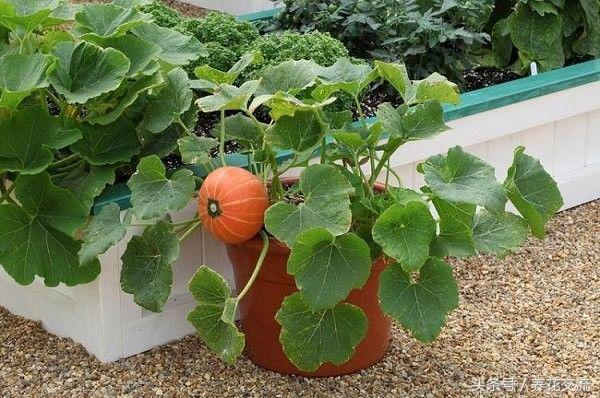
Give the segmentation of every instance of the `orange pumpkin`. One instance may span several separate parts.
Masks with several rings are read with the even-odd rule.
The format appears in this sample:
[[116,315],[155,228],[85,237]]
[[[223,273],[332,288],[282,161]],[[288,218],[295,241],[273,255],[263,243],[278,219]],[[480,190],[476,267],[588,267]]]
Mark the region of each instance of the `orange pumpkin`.
[[259,232],[264,222],[264,215],[269,203],[268,194],[260,179],[246,170],[238,167],[222,167],[210,173],[203,183],[199,193],[199,215],[204,227],[219,240],[232,244],[237,244],[249,240]]

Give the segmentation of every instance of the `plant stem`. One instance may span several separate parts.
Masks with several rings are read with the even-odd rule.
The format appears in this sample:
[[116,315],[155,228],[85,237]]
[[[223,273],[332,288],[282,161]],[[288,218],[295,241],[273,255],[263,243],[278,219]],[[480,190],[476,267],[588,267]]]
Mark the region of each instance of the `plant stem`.
[[69,165],[62,167],[57,168],[56,170],[62,173],[63,172],[71,171],[75,169],[80,166],[83,162],[83,159],[80,159],[75,162]]
[[326,139],[324,136],[321,143],[320,158],[320,163],[323,164],[325,163],[326,159]]
[[12,199],[10,197],[11,193],[13,192],[16,187],[16,184],[14,183],[10,185],[0,197],[0,204],[6,201],[11,201],[12,203]]
[[385,150],[379,162],[374,171],[372,169],[372,174],[370,180],[370,184],[373,186],[374,183],[384,167],[393,154],[401,145],[406,142],[402,140],[397,140],[399,141],[394,141],[391,147]]
[[365,116],[362,109],[362,106],[358,97],[357,95],[356,97],[354,97],[355,102],[359,116],[362,119],[364,119]]
[[183,122],[180,117],[177,117],[176,122],[183,130],[186,135],[193,135],[191,131],[188,128]]
[[200,222],[200,220],[196,217],[189,219],[178,222],[172,223],[171,224],[173,227],[184,226],[190,225],[194,223]]
[[192,225],[192,226],[187,229],[179,239],[179,243],[182,244],[191,234],[197,227],[201,225],[201,222],[199,221],[193,224]]
[[258,259],[254,270],[248,282],[243,289],[239,294],[237,298],[238,301],[242,299],[247,293],[250,289],[257,277],[260,271],[265,258],[268,251],[269,245],[269,239],[267,235],[264,231],[259,231],[263,241],[263,245]]
[[79,159],[79,155],[73,154],[71,155],[66,157],[58,161],[57,161],[50,165],[51,168],[55,168],[55,169],[63,167],[69,165],[74,161]]
[[225,143],[225,138],[226,132],[225,127],[225,111],[221,109],[221,125],[219,143],[219,153],[221,161],[223,167],[227,167],[225,156],[225,149],[224,151]]

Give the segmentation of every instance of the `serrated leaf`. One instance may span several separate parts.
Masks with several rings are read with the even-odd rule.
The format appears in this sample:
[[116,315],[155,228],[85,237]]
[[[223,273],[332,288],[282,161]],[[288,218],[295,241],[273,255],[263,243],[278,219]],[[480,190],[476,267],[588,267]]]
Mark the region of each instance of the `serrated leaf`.
[[22,54],[6,54],[0,58],[0,106],[15,108],[36,89],[47,87],[48,84],[45,73],[48,65],[48,58],[42,54],[34,54],[30,55]]
[[419,170],[425,175],[425,180],[434,194],[442,199],[451,203],[466,203],[479,205],[495,212],[503,212],[506,201],[506,195],[501,184],[496,181],[493,167],[476,157],[463,151],[461,147],[457,146],[448,150],[447,155],[437,155],[429,158],[419,166]]
[[197,104],[201,111],[206,113],[224,110],[245,110],[248,106],[248,102],[258,88],[260,82],[256,80],[252,80],[244,83],[239,87],[227,84],[223,84],[216,87],[212,95],[200,98],[197,102]]
[[419,280],[415,282],[411,282],[410,274],[404,271],[400,264],[392,264],[380,275],[379,298],[381,307],[384,312],[392,317],[411,333],[416,339],[424,343],[430,343],[438,336],[445,322],[447,315],[458,306],[458,288],[452,274],[452,268],[441,259],[430,258],[420,271]]
[[472,225],[476,209],[476,205],[457,203],[450,203],[434,196],[432,201],[440,218],[439,223],[439,234],[436,238],[432,246],[431,254],[439,257],[452,256],[463,258],[471,256],[475,254]]
[[583,0],[579,2],[582,12],[585,16],[583,19],[584,31],[573,44],[573,50],[580,54],[589,54],[596,58],[600,57],[600,4],[598,1],[590,0]]
[[296,283],[303,296],[306,303],[313,311],[332,308],[341,301],[345,299],[352,290],[360,288],[365,284],[370,274],[371,266],[371,260],[369,247],[362,239],[353,233],[349,233],[336,237],[326,230],[321,228],[315,228],[300,233],[297,237],[287,264],[287,272],[295,277]]
[[145,93],[152,89],[161,85],[165,82],[160,74],[156,74],[149,76],[143,76],[134,82],[128,82],[126,83],[127,90],[123,96],[112,101],[117,103],[105,113],[100,115],[90,115],[84,119],[87,123],[106,125],[114,122],[132,105],[137,101],[141,94]]
[[90,99],[94,98],[118,88],[129,70],[130,62],[124,54],[119,51],[110,48],[104,49],[86,42],[82,42],[78,44],[71,42],[60,42],[55,48],[53,54],[57,59],[48,71],[48,78],[56,91],[63,95],[69,103],[85,103]]
[[516,215],[506,212],[502,214],[498,214],[490,213],[484,209],[476,215],[473,224],[473,232],[474,244],[478,251],[485,253],[494,254],[502,258],[509,253],[516,251],[519,247],[525,243],[529,231],[529,227],[526,220]]
[[54,182],[60,187],[68,189],[80,202],[85,209],[90,209],[94,203],[94,199],[102,193],[107,185],[113,184],[115,180],[115,168],[110,166],[106,167],[100,167],[94,166],[88,167],[84,163],[64,176],[54,177]]
[[195,184],[193,173],[189,170],[183,169],[174,173],[170,180],[166,176],[166,171],[162,162],[158,157],[153,155],[142,159],[138,165],[137,171],[129,180],[128,185],[132,192],[131,201],[134,213],[139,219],[146,220],[161,217],[172,211],[180,210],[188,204],[192,197],[195,190]]
[[398,92],[404,100],[405,103],[409,103],[414,97],[414,90],[405,65],[403,64],[388,63],[376,60],[375,63],[376,70],[379,72],[380,76],[393,86]]
[[15,111],[8,117],[0,119],[0,169],[17,172],[24,174],[36,174],[47,168],[53,161],[54,157],[52,149],[60,149],[71,144],[81,138],[81,134],[78,130],[66,129],[60,123],[60,119],[51,117],[42,107],[31,107]]
[[121,286],[123,291],[134,295],[134,302],[146,309],[155,312],[161,312],[171,292],[172,278],[172,270],[171,265],[179,258],[179,242],[169,223],[161,221],[156,224],[146,228],[141,236],[134,236],[129,243],[125,252],[122,257]]
[[271,127],[267,129],[265,139],[278,149],[291,149],[297,152],[302,152],[314,147],[320,143],[328,131],[327,126],[322,122],[317,110],[313,109],[297,110],[293,116],[281,116]]
[[152,67],[153,62],[161,51],[161,48],[154,44],[132,35],[126,35],[104,40],[103,42],[104,46],[113,48],[123,53],[130,61],[130,67],[127,76],[134,76],[139,73],[148,74],[153,74],[158,68],[157,64]]
[[87,123],[81,123],[80,128],[84,138],[70,147],[72,151],[88,161],[90,164],[99,166],[104,165],[115,164],[121,162],[128,162],[132,157],[140,152],[141,145],[136,132],[135,125],[126,119],[122,118],[108,125],[91,125]]
[[147,23],[135,27],[132,31],[135,35],[148,42],[158,45],[162,50],[158,57],[168,63],[175,65],[186,65],[200,57],[207,57],[209,54],[202,44],[194,36],[187,36],[175,30],[161,27],[153,23]]
[[187,164],[202,164],[210,162],[212,159],[210,150],[218,146],[220,141],[212,138],[202,137],[192,135],[190,136],[186,136],[178,140],[179,149],[183,162]]
[[443,103],[457,104],[460,103],[459,92],[458,86],[454,83],[450,82],[447,78],[437,73],[433,73],[426,78],[425,79],[414,82],[415,90],[415,97],[414,101],[421,104],[425,104],[433,100]]
[[210,82],[214,85],[227,84],[232,84],[236,81],[240,74],[242,72],[249,66],[257,62],[262,59],[261,54],[256,52],[245,53],[228,71],[220,71],[208,65],[202,65],[195,69],[195,75],[202,81]]
[[562,207],[564,203],[556,182],[544,169],[539,161],[524,153],[525,147],[518,147],[515,151],[513,162],[508,171],[508,175],[504,183],[509,198],[529,224],[534,235],[542,240],[546,236],[545,225],[558,210]]
[[152,16],[143,13],[133,8],[124,8],[111,3],[107,4],[84,4],[75,16],[76,24],[72,32],[86,40],[90,40],[98,43],[102,43],[104,39],[113,38],[126,34],[129,30],[150,20]]
[[130,221],[126,219],[122,223],[121,221],[119,204],[111,203],[102,208],[98,214],[94,215],[84,232],[84,241],[81,248],[78,253],[80,264],[84,265],[96,259],[98,255],[105,253],[110,247],[116,244],[124,238]]
[[281,241],[292,247],[298,234],[309,229],[320,227],[325,229],[335,236],[343,235],[349,230],[352,218],[349,195],[353,193],[353,187],[334,165],[322,165],[312,165],[304,169],[300,176],[299,185],[300,191],[304,194],[305,202],[297,206],[287,203],[279,202],[271,206],[265,214],[265,225],[268,231]]
[[18,283],[22,285],[30,285],[36,276],[43,278],[46,286],[56,286],[62,282],[70,286],[92,282],[100,272],[100,265],[97,260],[84,266],[80,266],[77,256],[80,244],[69,236],[45,224],[38,218],[29,214],[16,205],[12,204],[0,205],[0,236],[2,240],[0,247],[0,263],[8,274]]
[[396,259],[407,272],[417,271],[425,262],[429,255],[429,247],[436,234],[436,224],[427,206],[419,201],[412,201],[404,205],[394,204],[380,215],[374,225],[372,231],[374,241],[379,244],[387,255]]
[[305,371],[316,371],[324,362],[330,362],[336,365],[340,365],[346,362],[352,357],[357,346],[366,335],[368,327],[368,320],[362,309],[350,304],[340,304],[331,309],[313,312],[304,299],[302,293],[295,293],[285,299],[276,316],[276,320],[282,327],[280,338],[284,352],[290,361],[299,369]]
[[358,64],[352,63],[348,58],[340,58],[331,66],[319,69],[317,74],[320,84],[312,91],[312,96],[319,100],[323,100],[329,97],[335,92],[342,91],[347,93],[356,98],[379,76],[378,71],[373,69],[367,64]]
[[199,335],[209,348],[225,361],[230,364],[234,363],[241,354],[245,344],[245,337],[237,328],[234,323],[235,307],[236,300],[231,298],[231,291],[226,281],[218,274],[205,266],[201,266],[189,283],[189,290],[200,304],[188,314],[188,320],[196,329]]
[[379,119],[385,132],[391,136],[401,138],[406,141],[428,139],[450,128],[444,124],[443,110],[441,105],[438,101],[434,100],[412,107],[409,109],[402,105],[397,108],[395,108],[387,102],[379,106],[377,113]]
[[176,68],[167,73],[165,77],[165,85],[158,94],[157,96],[152,99],[145,113],[141,126],[145,129],[155,134],[162,132],[174,122],[180,119],[181,115],[190,109],[193,98],[193,94],[187,74],[180,68]]
[[[240,113],[236,114],[225,118],[225,134],[227,139],[234,140],[243,147],[247,149],[251,149],[262,148],[264,138],[263,131],[269,126],[259,122],[258,125],[250,118]],[[214,137],[219,137],[222,122],[219,122],[211,132]]]
[[100,273],[100,265],[97,260],[80,267],[77,255],[81,244],[69,236],[86,223],[88,212],[68,190],[55,186],[46,172],[31,176],[20,175],[16,181],[15,197],[21,205],[9,204],[0,205],[0,261],[7,273],[22,285],[29,285],[37,275],[42,278],[47,286],[56,286],[61,282],[71,286],[91,282]]
[[283,62],[278,65],[267,68],[261,72],[261,77],[260,85],[257,90],[257,95],[272,95],[279,92],[286,93],[293,95],[315,84],[316,80],[316,72],[319,67],[314,61],[302,60],[297,61],[291,60]]

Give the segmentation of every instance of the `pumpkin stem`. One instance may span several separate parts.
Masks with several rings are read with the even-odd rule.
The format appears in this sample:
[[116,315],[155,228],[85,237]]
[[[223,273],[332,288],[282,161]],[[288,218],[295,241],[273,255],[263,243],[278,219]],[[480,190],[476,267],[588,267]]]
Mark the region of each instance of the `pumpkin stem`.
[[214,199],[210,198],[208,200],[207,207],[207,211],[209,215],[213,218],[217,218],[218,217],[222,214],[222,210],[218,201]]

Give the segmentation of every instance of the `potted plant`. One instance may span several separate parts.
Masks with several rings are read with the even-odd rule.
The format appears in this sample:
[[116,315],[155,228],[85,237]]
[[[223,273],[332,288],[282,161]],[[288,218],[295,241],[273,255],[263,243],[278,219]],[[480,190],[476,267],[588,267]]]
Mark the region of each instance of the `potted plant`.
[[[205,265],[200,267],[188,286],[199,304],[188,317],[206,344],[225,361],[233,363],[246,346],[249,357],[261,366],[281,372],[317,376],[337,375],[356,371],[379,361],[389,345],[390,318],[396,320],[418,340],[428,344],[438,336],[448,314],[458,305],[458,288],[445,257],[468,257],[482,252],[503,256],[523,245],[530,231],[539,238],[545,237],[545,224],[563,203],[555,182],[539,163],[518,147],[504,184],[497,181],[492,167],[458,147],[426,160],[418,168],[427,183],[419,192],[403,188],[387,161],[406,142],[427,139],[446,130],[441,104],[458,102],[458,87],[437,73],[417,82],[409,79],[404,65],[377,61],[374,68],[342,58],[331,67],[322,67],[311,61],[289,61],[266,70],[260,79],[234,85],[241,68],[223,72],[204,66],[196,70],[199,80],[194,84],[210,93],[196,102],[202,112],[219,112],[221,120],[214,132],[218,140],[187,135],[178,141],[183,160],[209,170],[199,192],[199,217],[177,223],[170,222],[166,212],[193,197],[183,175],[164,176],[153,157],[142,159],[130,183],[133,215],[148,221],[143,235],[133,238],[123,256],[122,286],[145,308],[159,310],[169,296],[171,264],[178,255],[177,228],[202,225],[226,244],[239,290],[236,296],[224,279]],[[377,120],[364,118],[358,96],[379,78],[388,81],[404,100],[401,105],[381,104]],[[225,142],[235,138],[249,159],[248,170],[226,165]],[[356,119],[350,110],[333,112],[326,110],[340,91],[356,99]],[[108,206],[99,213],[97,224],[121,226],[117,211],[106,224]],[[520,211],[521,217],[504,210],[508,199]],[[219,168],[208,152],[217,146]],[[287,178],[285,174],[300,169],[299,177]],[[241,332],[235,324],[237,310],[241,316]],[[255,55],[249,54],[240,65],[247,66]]]

